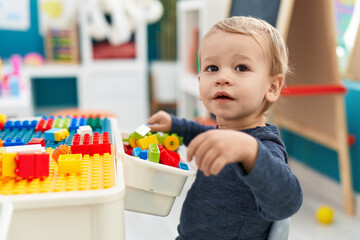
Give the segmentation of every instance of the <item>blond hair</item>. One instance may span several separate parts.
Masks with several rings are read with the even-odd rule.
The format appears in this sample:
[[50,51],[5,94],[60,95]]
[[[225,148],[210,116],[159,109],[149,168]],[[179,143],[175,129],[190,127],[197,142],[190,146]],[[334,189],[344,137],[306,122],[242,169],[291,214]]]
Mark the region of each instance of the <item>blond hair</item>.
[[[271,76],[278,74],[282,74],[285,81],[285,75],[289,72],[288,59],[288,50],[285,42],[276,28],[275,28],[265,21],[263,20],[251,17],[238,16],[224,19],[215,24],[207,33],[204,37],[205,38],[214,33],[220,30],[226,32],[242,34],[248,36],[253,37],[259,44],[263,49],[268,57],[270,65],[269,71]],[[265,39],[266,45],[260,40]]]

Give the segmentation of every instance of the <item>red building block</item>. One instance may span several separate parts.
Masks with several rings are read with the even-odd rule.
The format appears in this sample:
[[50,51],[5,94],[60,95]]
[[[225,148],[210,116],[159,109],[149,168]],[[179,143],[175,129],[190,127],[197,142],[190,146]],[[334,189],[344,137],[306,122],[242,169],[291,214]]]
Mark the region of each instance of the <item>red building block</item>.
[[178,153],[170,151],[165,148],[160,144],[158,144],[158,145],[160,152],[160,160],[159,162],[165,165],[176,167],[177,167],[179,162],[180,162],[180,157]]
[[4,124],[2,123],[0,123],[0,130],[4,130]]
[[43,153],[39,154],[35,154],[35,163],[34,167],[35,171],[34,173],[35,177],[42,177],[49,176],[49,162],[50,162],[48,153]]
[[40,144],[41,144],[42,147],[45,147],[45,142],[44,138],[32,138],[27,144],[27,145]]
[[37,124],[35,128],[35,132],[38,132],[43,130],[44,126],[45,122],[46,124],[46,119],[42,118]]
[[92,155],[96,154],[103,155],[104,153],[108,153],[111,154],[111,150],[110,137],[108,132],[103,132],[103,134],[98,134],[100,133],[96,132],[93,134],[91,148]]
[[132,156],[132,150],[133,148],[131,146],[127,145],[123,145],[124,149],[124,152],[128,155]]
[[34,164],[35,160],[34,154],[26,154],[18,153],[14,160],[17,165],[17,167],[15,170],[15,174],[24,178],[34,177],[35,175],[34,166],[36,165]]
[[73,137],[72,143],[71,146],[71,153],[74,154],[81,154],[86,155],[84,154],[92,155],[91,148],[90,144],[91,138],[89,134],[85,134],[84,136],[80,136],[79,134],[75,134]]

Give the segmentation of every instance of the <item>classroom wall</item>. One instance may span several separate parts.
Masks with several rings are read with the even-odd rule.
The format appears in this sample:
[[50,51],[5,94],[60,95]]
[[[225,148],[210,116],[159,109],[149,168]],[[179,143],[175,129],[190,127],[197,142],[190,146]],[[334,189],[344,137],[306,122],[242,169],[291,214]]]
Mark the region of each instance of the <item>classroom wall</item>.
[[13,54],[17,53],[23,56],[30,52],[37,52],[44,56],[43,37],[39,33],[38,15],[37,6],[37,0],[30,0],[30,28],[26,31],[14,31],[4,30],[0,29],[0,57],[3,59],[9,58]]
[[[336,152],[314,142],[308,140],[286,130],[282,130],[282,136],[290,156],[330,178],[340,183],[338,159]],[[356,141],[354,145],[350,147],[351,167],[353,186],[354,190],[358,193],[360,193],[360,130],[359,126],[360,120],[360,113],[358,110],[358,104],[360,101],[360,83],[348,80],[344,80],[343,83],[347,87],[348,91],[345,97],[346,119],[347,117],[348,132],[356,137]]]

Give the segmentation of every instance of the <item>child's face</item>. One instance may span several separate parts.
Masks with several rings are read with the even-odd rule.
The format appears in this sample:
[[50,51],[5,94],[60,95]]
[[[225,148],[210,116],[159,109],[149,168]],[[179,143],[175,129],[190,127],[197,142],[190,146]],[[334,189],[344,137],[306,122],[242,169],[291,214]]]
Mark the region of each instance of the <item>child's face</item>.
[[266,102],[266,94],[270,86],[269,62],[267,57],[260,45],[251,37],[240,34],[219,31],[214,33],[203,40],[200,47],[200,55],[201,71],[198,76],[199,80],[200,98],[208,110],[216,115],[217,119],[221,118],[225,120],[240,120],[251,123],[253,121],[262,116],[262,111]]

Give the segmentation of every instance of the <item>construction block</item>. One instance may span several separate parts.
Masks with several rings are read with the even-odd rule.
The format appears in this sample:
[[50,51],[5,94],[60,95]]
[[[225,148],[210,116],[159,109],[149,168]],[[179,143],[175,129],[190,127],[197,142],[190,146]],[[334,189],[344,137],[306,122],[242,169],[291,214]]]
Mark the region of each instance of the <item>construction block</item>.
[[60,155],[59,159],[58,160],[58,170],[59,174],[74,173],[80,173],[81,171],[82,154],[70,154],[68,155]]
[[158,144],[158,142],[157,138],[155,134],[153,134],[149,136],[138,140],[136,142],[137,146],[139,146],[142,150],[143,148],[143,150],[148,148],[150,144],[154,143],[157,144]]
[[134,148],[138,147],[136,143],[136,139],[133,137],[133,133],[132,132],[129,136],[128,141],[131,147]]
[[70,150],[71,150],[69,146],[61,144],[61,145],[56,148],[53,152],[51,156],[57,163],[58,161],[58,159],[60,155],[65,155],[70,154]]
[[17,166],[16,165],[15,174],[18,176],[25,178],[34,177],[35,175],[35,168],[34,170],[35,162],[35,158],[34,154],[28,154],[18,153],[14,160]]
[[71,153],[74,154],[78,154],[78,153],[91,155],[92,154],[91,150],[90,141],[91,141],[90,136],[89,134],[85,134],[84,136],[80,136],[79,134],[75,134],[73,137],[71,145]]
[[63,124],[63,118],[62,117],[58,117],[54,120],[53,127],[54,128],[62,128]]
[[132,150],[133,148],[132,147],[127,145],[123,145],[124,149],[124,152],[129,155],[132,156]]
[[12,121],[7,121],[4,125],[4,130],[8,129],[12,130],[10,129],[14,129],[14,122]]
[[147,156],[149,161],[157,163],[159,163],[160,157],[160,152],[157,144],[153,143],[154,144],[150,144],[149,147],[148,156]]
[[63,121],[63,123],[62,128],[69,129],[71,122],[71,118],[69,117],[65,117]]
[[69,132],[68,129],[62,128],[64,129],[61,129],[54,134],[55,142],[58,142],[63,140],[69,136]]
[[46,119],[44,118],[42,118],[37,124],[35,128],[35,132],[43,131],[43,130],[45,126],[44,126],[46,123]]
[[77,133],[81,135],[82,137],[85,133],[86,134],[92,135],[92,128],[88,125],[84,125],[86,126],[79,126],[77,130]]
[[147,160],[148,158],[148,154],[149,150],[145,149],[146,150],[141,150],[139,155],[140,159]]
[[133,148],[132,151],[132,156],[136,157],[140,157],[141,149],[140,147],[135,147],[137,148]]
[[91,155],[97,154],[104,155],[102,154],[107,153],[111,154],[111,148],[110,135],[108,132],[104,132],[101,134],[100,134],[97,132],[95,132],[92,137],[91,148]]
[[149,135],[149,132],[151,135],[151,131],[150,127],[149,127],[144,124],[143,124],[139,126],[135,131],[133,135],[133,137],[137,140],[144,138],[148,135]]
[[75,117],[71,119],[71,122],[69,127],[69,131],[73,130],[77,130],[79,127],[79,123],[77,122],[79,122],[77,118],[75,118]]
[[3,142],[0,138],[0,147],[3,147]]
[[0,123],[0,129],[1,131],[4,130],[4,124],[2,123]]
[[168,136],[164,141],[164,144],[163,144],[165,148],[171,151],[176,151],[179,146],[179,140],[177,136],[171,135],[172,136]]
[[19,120],[18,120],[14,122],[13,129],[21,129],[22,122]]
[[17,153],[9,153],[3,152],[0,156],[1,156],[2,164],[2,176],[5,177],[9,176],[10,177],[14,177],[16,176],[15,172],[16,166],[16,164],[14,160],[17,155]]
[[35,163],[34,167],[35,171],[34,173],[35,177],[42,177],[49,176],[49,171],[50,157],[49,153],[43,153],[39,154],[35,154]]
[[46,131],[45,130],[44,137],[45,141],[48,141],[55,142],[55,132],[60,131],[58,130],[62,130],[58,128],[52,128],[54,129],[50,129]]
[[3,143],[3,145],[4,147],[13,146],[25,145],[25,144],[22,139],[18,137],[19,138],[17,138],[14,140],[13,140],[9,138],[6,139]]
[[0,122],[1,124],[5,124],[7,120],[7,116],[4,114],[0,114]]
[[177,167],[184,170],[189,170],[189,168],[187,164],[182,162],[179,162],[178,166]]
[[45,139],[43,138],[33,138],[26,144],[29,145],[39,144],[43,147],[45,147]]
[[162,146],[163,145],[158,144],[158,147],[160,151],[160,160],[159,162],[165,165],[176,167],[177,167],[179,162],[180,162],[180,155],[175,152],[171,152],[173,151],[168,150]]
[[33,145],[24,145],[14,146],[6,147],[6,152],[11,153],[11,152],[20,153],[18,152],[25,153],[41,153],[45,152],[45,148],[43,147],[39,144],[35,144]]
[[82,117],[81,117],[79,121],[79,126],[85,126],[86,124],[86,118]]

